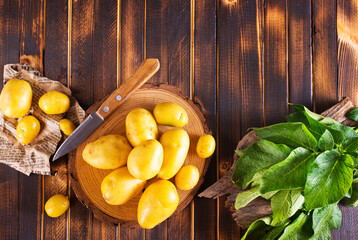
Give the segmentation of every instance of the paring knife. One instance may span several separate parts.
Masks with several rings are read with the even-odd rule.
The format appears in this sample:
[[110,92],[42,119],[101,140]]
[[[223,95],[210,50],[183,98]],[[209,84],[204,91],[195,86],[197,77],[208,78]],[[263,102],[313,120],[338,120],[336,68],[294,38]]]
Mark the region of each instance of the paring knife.
[[130,95],[138,89],[146,82],[159,70],[160,64],[158,59],[146,59],[132,76],[122,85],[113,92],[104,102],[97,111],[92,112],[75,130],[62,144],[58,149],[55,154],[52,161],[54,161],[58,159],[62,156],[74,150],[79,145],[108,117],[122,104],[127,100]]

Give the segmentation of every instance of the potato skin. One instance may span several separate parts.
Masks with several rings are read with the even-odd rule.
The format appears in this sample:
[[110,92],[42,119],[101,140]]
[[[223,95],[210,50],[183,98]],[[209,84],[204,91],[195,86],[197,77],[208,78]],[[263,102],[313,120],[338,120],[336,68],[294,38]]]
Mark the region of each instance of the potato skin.
[[96,168],[103,169],[115,169],[120,167],[126,165],[128,156],[132,148],[131,147],[126,138],[120,135],[107,135],[102,137],[91,143],[88,143],[83,151],[82,156],[85,161],[90,165]]
[[173,183],[169,181],[165,180],[160,180],[153,183],[145,190],[140,199],[138,205],[138,209],[137,214],[138,222],[142,228],[149,229],[154,227],[165,220],[173,214],[177,207],[179,203],[179,197],[176,189]]
[[211,135],[202,135],[199,139],[196,147],[196,151],[199,157],[203,158],[207,158],[211,156],[214,153],[216,145],[215,140]]
[[45,205],[45,210],[48,216],[51,217],[55,218],[60,216],[61,215],[66,212],[69,207],[70,203],[67,197],[61,194],[57,194],[48,199]]
[[147,180],[156,176],[161,168],[163,161],[163,147],[158,141],[154,139],[150,139],[145,141],[133,148],[129,155],[127,164],[129,172],[136,178],[144,180]]
[[68,136],[72,134],[72,133],[76,128],[72,121],[68,119],[62,119],[59,123],[60,130],[66,135]]
[[128,113],[125,123],[126,131],[127,138],[131,145],[134,147],[146,140],[153,139],[157,139],[158,135],[158,130],[157,125],[154,118],[151,113],[147,110],[142,108],[137,108]]
[[39,133],[41,128],[40,123],[34,116],[24,116],[19,122],[16,128],[16,132],[17,140],[22,144],[28,144],[32,142],[37,136]]
[[104,178],[101,185],[101,190],[103,197],[108,204],[115,205],[119,205],[123,204],[127,202],[143,190],[147,181],[134,178],[128,171],[127,167],[122,167],[113,171]]
[[44,112],[47,114],[60,114],[64,113],[69,109],[70,103],[69,97],[65,94],[57,91],[49,91],[39,98],[39,106],[42,110]]
[[190,141],[189,136],[185,130],[181,129],[175,129],[166,131],[161,137],[160,140],[164,150],[164,157],[162,166],[157,176],[162,179],[169,179],[173,177],[179,170],[182,166],[186,158],[189,149]]
[[18,79],[12,79],[7,82],[2,90],[0,98],[1,103],[0,106],[1,110],[6,117],[13,118],[21,118],[27,114],[31,107],[33,93],[30,84],[26,81]]
[[175,183],[176,187],[182,190],[189,190],[195,187],[199,180],[200,174],[198,168],[193,165],[186,165],[188,166],[183,166],[176,175],[175,178]]
[[188,122],[188,116],[186,112],[182,107],[177,104],[169,102],[165,102],[157,104],[153,111],[154,116],[158,124],[171,126],[176,127],[184,127]]

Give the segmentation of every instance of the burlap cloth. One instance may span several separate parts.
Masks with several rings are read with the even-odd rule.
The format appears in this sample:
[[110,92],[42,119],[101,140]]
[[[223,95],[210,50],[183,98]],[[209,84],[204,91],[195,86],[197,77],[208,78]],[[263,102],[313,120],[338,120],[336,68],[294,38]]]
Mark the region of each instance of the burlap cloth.
[[[74,97],[71,96],[71,91],[58,81],[54,81],[45,77],[35,69],[27,65],[15,64],[9,64],[4,66],[4,84],[9,80],[13,78],[23,79],[29,82],[32,88],[33,93],[32,106],[28,114],[34,116],[40,121],[41,127],[39,135],[28,145],[23,145],[18,142],[16,138],[16,127],[18,119],[11,119],[4,116],[0,109],[0,162],[5,164],[27,175],[34,173],[48,175],[51,173],[50,164],[50,156],[54,153],[59,142],[64,139],[59,127],[59,121],[64,118],[70,119],[77,126],[85,119],[85,112],[80,106]],[[39,108],[38,103],[40,97],[45,93],[54,90],[64,93],[70,97],[70,108],[66,113],[57,115],[47,115]]]

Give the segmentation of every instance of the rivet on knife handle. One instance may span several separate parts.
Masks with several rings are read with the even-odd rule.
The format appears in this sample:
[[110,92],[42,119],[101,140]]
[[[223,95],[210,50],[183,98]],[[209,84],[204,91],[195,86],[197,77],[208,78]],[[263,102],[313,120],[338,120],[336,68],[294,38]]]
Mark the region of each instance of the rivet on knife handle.
[[138,89],[154,75],[159,69],[160,65],[158,59],[146,59],[141,65],[138,69],[136,73],[121,86],[114,91],[105,101],[97,111],[98,114],[104,119],[108,117],[111,114],[129,97],[131,93],[135,92]]

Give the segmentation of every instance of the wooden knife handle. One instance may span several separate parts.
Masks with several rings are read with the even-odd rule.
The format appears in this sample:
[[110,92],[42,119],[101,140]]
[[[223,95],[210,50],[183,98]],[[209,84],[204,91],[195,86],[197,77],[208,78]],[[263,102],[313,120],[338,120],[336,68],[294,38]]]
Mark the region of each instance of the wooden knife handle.
[[135,73],[123,84],[112,93],[111,94],[100,107],[97,112],[104,120],[115,111],[122,103],[126,101],[130,95],[138,89],[152,77],[160,68],[160,64],[158,59],[145,59]]

